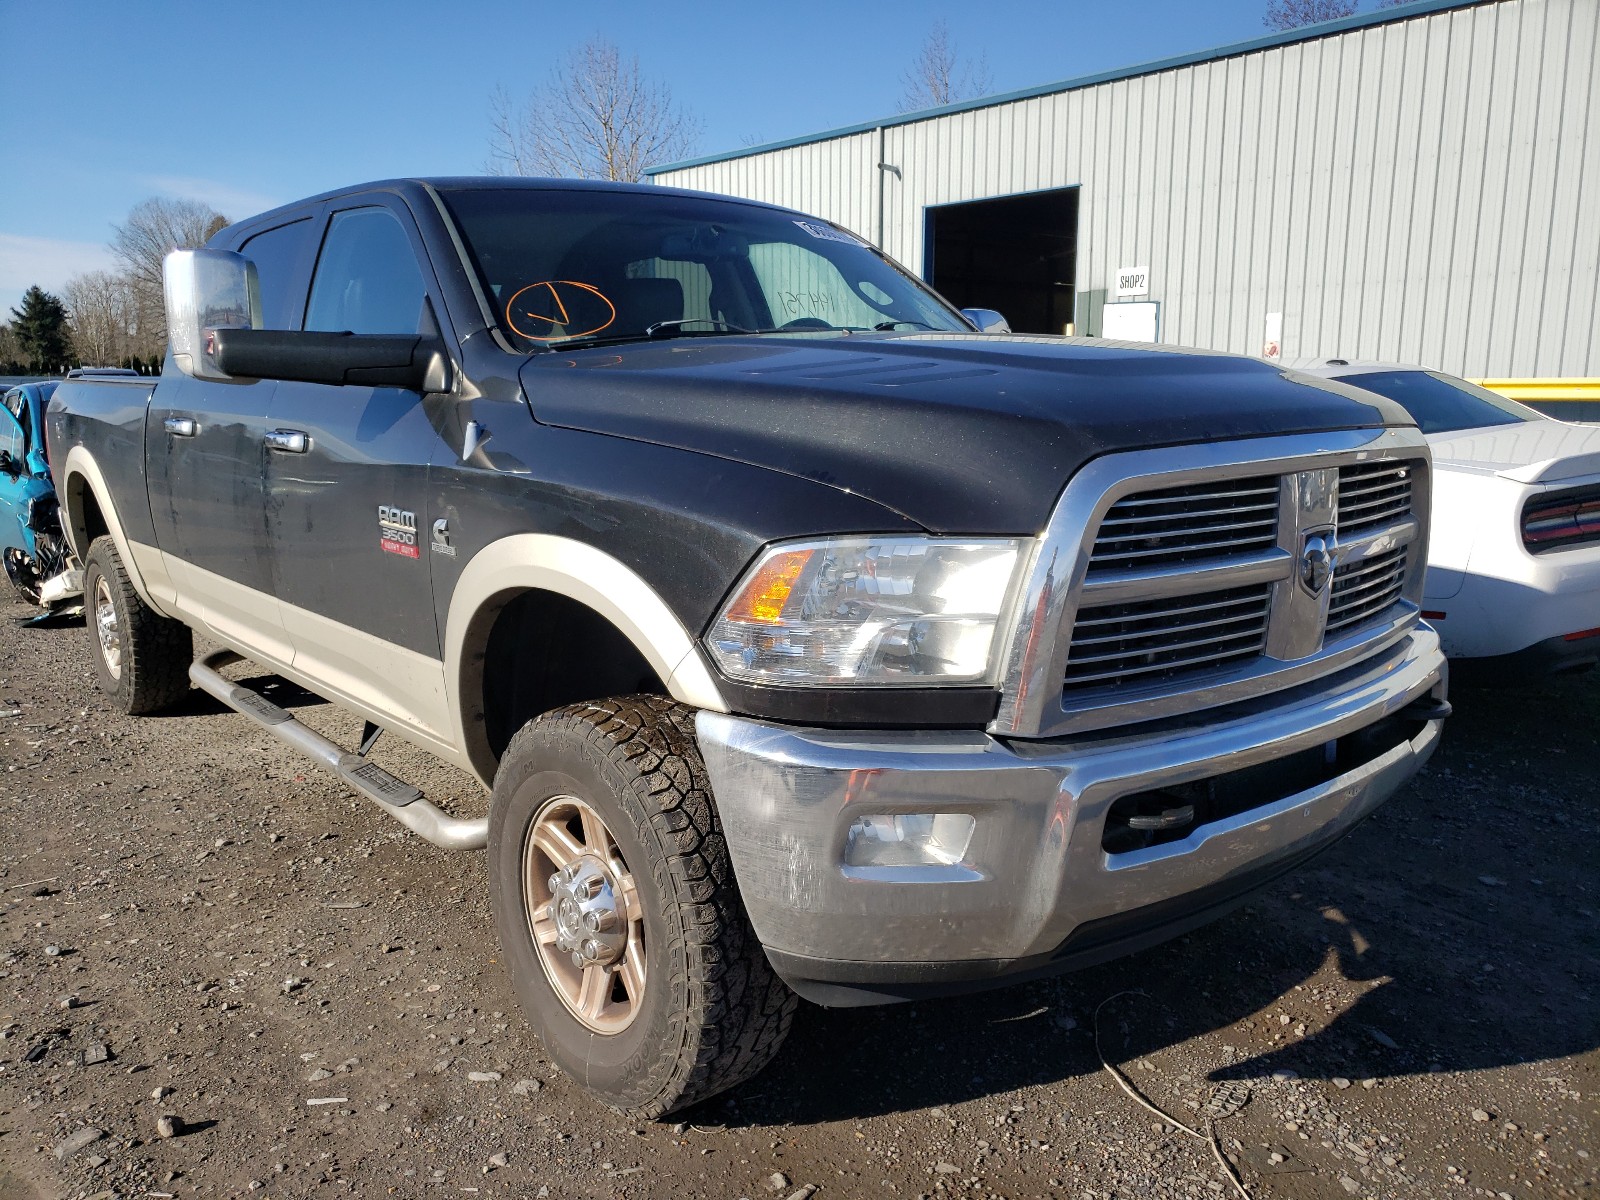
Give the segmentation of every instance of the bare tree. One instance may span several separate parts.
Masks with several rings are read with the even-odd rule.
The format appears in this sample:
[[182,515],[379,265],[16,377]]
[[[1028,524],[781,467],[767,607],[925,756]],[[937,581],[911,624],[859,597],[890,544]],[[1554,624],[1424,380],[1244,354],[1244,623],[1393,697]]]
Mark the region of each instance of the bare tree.
[[637,182],[650,166],[689,156],[699,135],[699,122],[674,102],[667,87],[644,78],[636,58],[624,59],[616,46],[598,37],[567,55],[546,83],[532,92],[522,107],[500,86],[491,95],[490,172],[496,174],[557,176]]
[[[1353,15],[1357,8],[1357,0],[1269,0],[1264,18],[1264,24],[1272,31],[1285,31]],[[1390,0],[1395,4],[1405,0]]]
[[138,353],[159,354],[166,340],[162,279],[163,260],[170,250],[197,248],[230,222],[205,203],[185,199],[151,198],[135,206],[123,224],[113,226],[112,254],[121,265],[134,302],[133,319]]
[[133,337],[135,326],[135,295],[127,277],[102,271],[79,274],[68,281],[62,292],[71,322],[73,343],[78,356],[85,365],[115,365],[134,352]]
[[0,372],[10,372],[21,369],[21,354],[20,347],[9,323],[0,323]]
[[946,105],[985,94],[993,90],[993,83],[985,55],[980,54],[976,62],[963,62],[958,56],[945,21],[941,18],[935,22],[919,53],[902,77],[904,87],[899,110],[906,112]]

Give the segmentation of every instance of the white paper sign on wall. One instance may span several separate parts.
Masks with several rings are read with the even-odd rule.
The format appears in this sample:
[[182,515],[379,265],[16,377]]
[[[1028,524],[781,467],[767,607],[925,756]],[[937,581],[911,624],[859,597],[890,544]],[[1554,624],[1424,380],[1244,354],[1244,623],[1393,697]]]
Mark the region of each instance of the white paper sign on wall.
[[1115,275],[1113,293],[1118,298],[1145,296],[1149,294],[1149,267],[1141,266],[1119,268]]
[[1282,355],[1282,319],[1283,313],[1266,313],[1262,357],[1274,361],[1280,360]]

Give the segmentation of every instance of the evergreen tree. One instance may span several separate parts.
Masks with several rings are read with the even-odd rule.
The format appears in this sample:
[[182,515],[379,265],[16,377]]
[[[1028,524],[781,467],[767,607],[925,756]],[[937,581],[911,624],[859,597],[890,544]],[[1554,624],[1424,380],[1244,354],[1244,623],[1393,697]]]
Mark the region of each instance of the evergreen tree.
[[20,307],[11,309],[11,328],[17,344],[31,371],[38,373],[49,373],[63,366],[69,354],[66,308],[59,298],[34,285],[24,293]]

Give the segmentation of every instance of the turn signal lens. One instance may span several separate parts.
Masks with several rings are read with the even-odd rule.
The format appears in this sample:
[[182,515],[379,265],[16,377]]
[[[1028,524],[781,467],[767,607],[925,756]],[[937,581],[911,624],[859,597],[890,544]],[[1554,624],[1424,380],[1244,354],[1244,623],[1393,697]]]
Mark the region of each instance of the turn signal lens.
[[780,553],[764,561],[730,604],[725,613],[725,619],[770,625],[778,623],[797,581],[814,552],[811,548]]

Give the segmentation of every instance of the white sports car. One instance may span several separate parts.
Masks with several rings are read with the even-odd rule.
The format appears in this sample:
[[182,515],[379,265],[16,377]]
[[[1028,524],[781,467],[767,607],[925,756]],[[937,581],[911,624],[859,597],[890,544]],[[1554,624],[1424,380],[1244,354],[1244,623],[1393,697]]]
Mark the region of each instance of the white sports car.
[[1508,680],[1589,667],[1600,661],[1600,425],[1561,422],[1453,376],[1422,368],[1331,360],[1300,372],[1338,380],[1397,401],[1411,414],[1431,445],[1435,467],[1432,520],[1423,614],[1437,629],[1451,658],[1479,660],[1470,665],[1478,674]]

